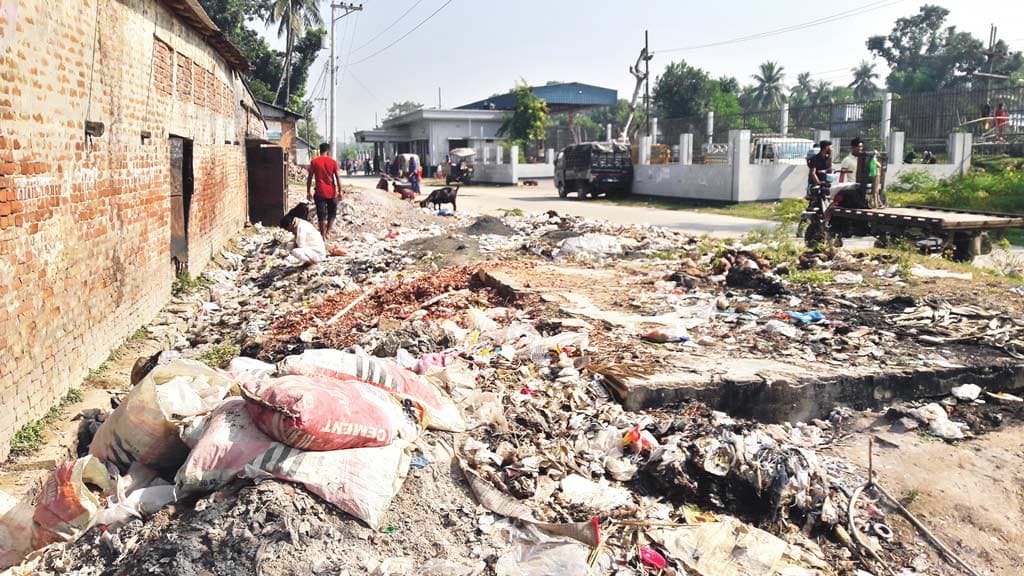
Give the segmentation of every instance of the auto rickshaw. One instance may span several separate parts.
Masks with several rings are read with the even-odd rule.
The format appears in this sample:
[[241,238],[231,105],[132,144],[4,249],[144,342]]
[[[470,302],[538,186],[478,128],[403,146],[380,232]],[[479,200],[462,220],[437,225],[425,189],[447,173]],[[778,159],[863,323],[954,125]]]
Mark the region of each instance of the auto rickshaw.
[[476,152],[473,148],[457,148],[449,151],[450,162],[448,166],[448,172],[445,178],[447,186],[456,183],[467,185],[471,183],[474,168],[473,163]]

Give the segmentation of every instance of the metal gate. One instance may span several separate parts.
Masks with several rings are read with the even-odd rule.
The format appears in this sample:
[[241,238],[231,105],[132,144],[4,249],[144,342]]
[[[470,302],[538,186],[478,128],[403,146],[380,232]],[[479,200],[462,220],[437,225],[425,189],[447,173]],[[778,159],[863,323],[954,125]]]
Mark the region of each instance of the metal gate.
[[194,187],[192,155],[192,142],[179,137],[171,136],[169,140],[171,183],[170,203],[171,207],[171,260],[175,268],[176,275],[180,275],[188,270],[188,236],[190,205]]
[[284,149],[278,146],[250,146],[247,151],[248,191],[250,222],[261,223],[265,226],[277,226],[287,211],[287,187]]

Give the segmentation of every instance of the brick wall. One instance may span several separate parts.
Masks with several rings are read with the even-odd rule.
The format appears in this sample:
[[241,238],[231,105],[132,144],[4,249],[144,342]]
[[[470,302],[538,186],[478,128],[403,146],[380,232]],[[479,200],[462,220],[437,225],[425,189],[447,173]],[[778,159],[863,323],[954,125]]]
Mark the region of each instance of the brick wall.
[[[246,220],[245,134],[263,134],[255,106],[238,77],[202,38],[156,0],[101,0],[65,0],[20,0],[15,11],[0,10],[0,30],[15,30],[14,35],[0,38],[0,459],[6,458],[9,439],[17,429],[45,412],[139,326],[149,321],[169,298],[174,271],[170,261],[170,171],[168,137],[173,135],[193,140],[195,188],[190,218],[190,272],[198,274],[217,250]],[[86,119],[105,124],[104,136],[87,139],[83,133]]]

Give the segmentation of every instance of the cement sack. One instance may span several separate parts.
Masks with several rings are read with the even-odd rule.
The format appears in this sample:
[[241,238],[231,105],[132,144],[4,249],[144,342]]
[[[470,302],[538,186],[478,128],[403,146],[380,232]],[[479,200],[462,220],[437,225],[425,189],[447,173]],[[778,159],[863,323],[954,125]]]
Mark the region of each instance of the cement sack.
[[325,500],[377,529],[383,526],[388,507],[407,476],[410,464],[409,443],[400,439],[387,446],[322,452],[302,451],[274,441],[260,430],[250,417],[244,400],[232,398],[226,401],[207,418],[202,433],[175,479],[182,492],[204,492],[216,489],[239,477],[258,479],[273,478],[299,483]]
[[4,570],[9,567],[20,563],[31,550],[32,517],[34,511],[29,501],[19,500],[0,490],[0,570]]
[[341,381],[330,378],[311,378],[303,376],[285,376],[245,384],[242,389],[250,415],[262,431],[275,440],[296,448],[313,451],[325,451],[388,445],[400,436],[412,441],[420,434],[416,423],[422,415],[414,414],[407,418],[401,406],[388,391],[356,380]]
[[277,365],[279,373],[332,378],[343,380],[354,379],[387,389],[403,402],[410,401],[422,407],[426,417],[425,426],[432,429],[459,432],[465,431],[465,423],[458,409],[451,399],[437,387],[423,377],[383,359],[331,349],[307,350],[301,354],[287,357]]
[[171,474],[178,469],[188,454],[188,449],[179,437],[177,425],[183,418],[207,413],[220,403],[232,386],[232,381],[217,371],[197,361],[179,359],[154,369],[135,386],[124,400],[99,428],[90,447],[90,454],[116,466],[123,474],[137,461],[163,473]]
[[32,547],[38,548],[57,542],[67,542],[75,540],[92,525],[102,505],[100,498],[90,490],[87,484],[98,488],[105,494],[114,490],[115,482],[104,463],[92,456],[86,456],[77,460],[68,461],[56,468],[47,480],[37,498],[32,521]]

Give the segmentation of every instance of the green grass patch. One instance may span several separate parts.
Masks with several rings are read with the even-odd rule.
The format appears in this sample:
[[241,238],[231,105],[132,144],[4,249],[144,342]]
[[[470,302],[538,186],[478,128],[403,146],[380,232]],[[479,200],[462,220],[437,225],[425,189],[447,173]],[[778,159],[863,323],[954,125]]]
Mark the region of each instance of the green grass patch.
[[178,276],[172,286],[172,295],[177,296],[186,295],[192,293],[201,288],[211,285],[211,281],[201,276],[195,279],[186,271]]
[[68,406],[82,401],[84,397],[81,390],[72,388],[65,395],[56,405],[52,406],[44,416],[25,425],[14,434],[10,443],[10,452],[12,456],[24,456],[38,451],[43,445],[45,428],[65,415]]
[[222,368],[226,368],[232,359],[238,356],[240,352],[239,346],[225,343],[211,346],[198,355],[197,359],[212,367]]
[[786,278],[793,283],[804,285],[816,285],[832,283],[835,277],[835,272],[828,270],[812,270],[792,270]]
[[633,195],[624,197],[606,197],[597,201],[620,205],[644,207],[666,210],[689,211],[780,222],[796,223],[807,204],[803,199],[787,199],[779,201],[763,202],[730,203],[685,199],[665,198]]
[[512,216],[521,217],[525,214],[521,209],[517,208],[507,209],[503,208],[498,210],[506,217]]
[[145,339],[149,336],[148,328],[146,326],[142,326],[133,332],[129,339],[131,341],[137,341]]

